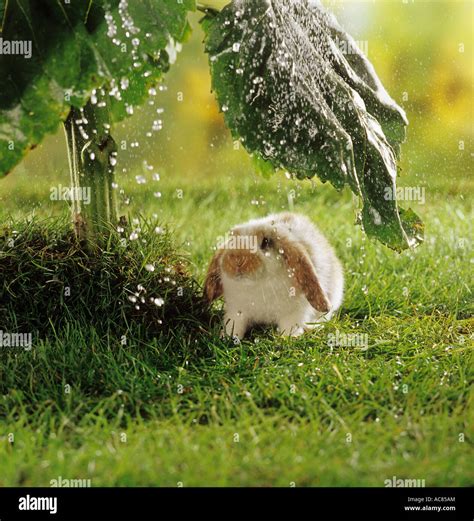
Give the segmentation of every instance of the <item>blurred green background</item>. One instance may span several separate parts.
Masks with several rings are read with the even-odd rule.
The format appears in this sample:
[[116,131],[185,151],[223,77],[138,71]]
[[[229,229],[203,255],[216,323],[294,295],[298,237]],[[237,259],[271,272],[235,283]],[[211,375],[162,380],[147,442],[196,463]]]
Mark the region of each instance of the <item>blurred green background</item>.
[[[473,2],[416,2],[405,1],[350,2],[326,2],[327,7],[335,12],[340,22],[357,41],[366,42],[369,57],[389,93],[406,111],[410,122],[407,141],[402,150],[400,186],[426,186],[426,199],[432,201],[448,195],[466,197],[473,186],[472,173],[473,149]],[[176,63],[165,78],[165,83],[148,104],[135,110],[135,115],[114,129],[113,134],[119,144],[118,178],[123,202],[136,192],[147,210],[159,212],[165,197],[176,196],[176,187],[195,184],[218,183],[255,175],[253,167],[245,151],[233,143],[211,91],[207,60],[202,43],[203,35],[199,25],[200,13],[192,16],[192,39],[184,45]],[[4,212],[18,216],[26,211],[46,214],[64,211],[64,205],[50,204],[49,193],[52,186],[68,185],[69,177],[66,150],[63,132],[59,129],[57,134],[48,138],[30,154],[7,178],[0,181],[0,204]],[[163,120],[163,130],[151,131],[154,120]],[[152,173],[159,173],[160,181],[152,181]],[[145,169],[144,160],[154,168]]]

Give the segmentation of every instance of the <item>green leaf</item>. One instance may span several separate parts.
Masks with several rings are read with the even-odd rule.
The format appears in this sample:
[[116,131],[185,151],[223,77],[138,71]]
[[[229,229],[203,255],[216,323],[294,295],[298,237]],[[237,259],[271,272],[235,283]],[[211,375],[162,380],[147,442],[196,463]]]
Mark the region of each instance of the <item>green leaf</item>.
[[305,0],[235,0],[219,13],[209,13],[202,22],[206,35],[206,50],[209,54],[213,87],[227,123],[236,139],[241,139],[247,150],[272,164],[275,169],[284,168],[300,178],[310,178],[316,175],[324,182],[329,181],[339,190],[348,185],[363,201],[361,221],[367,234],[375,237],[390,247],[399,250],[415,245],[422,240],[423,225],[413,213],[399,210],[396,199],[384,197],[389,187],[395,195],[398,151],[405,137],[406,117],[404,112],[387,94],[370,63],[357,48],[354,41],[318,3]]
[[262,156],[256,151],[252,156],[252,161],[255,168],[264,178],[269,179],[274,172],[274,168],[272,164],[268,161],[262,158]]
[[94,0],[67,3],[60,0],[0,0],[0,14],[2,51],[13,42],[22,42],[23,51],[30,46],[31,56],[27,57],[25,53],[0,53],[0,177],[8,173],[22,158],[28,149],[33,148],[49,133],[54,132],[69,113],[71,106],[81,109],[91,97],[94,89],[102,89],[111,96],[111,121],[120,121],[147,98],[149,90],[168,68],[176,52],[176,44],[183,41],[189,33],[187,13],[195,8],[195,0],[142,0],[138,1]]

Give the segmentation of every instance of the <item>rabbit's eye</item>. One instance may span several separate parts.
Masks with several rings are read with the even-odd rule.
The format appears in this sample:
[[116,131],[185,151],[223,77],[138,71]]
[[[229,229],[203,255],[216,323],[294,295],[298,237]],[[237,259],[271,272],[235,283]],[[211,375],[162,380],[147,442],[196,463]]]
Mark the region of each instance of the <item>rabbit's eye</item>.
[[265,250],[271,247],[272,245],[272,240],[266,237],[264,237],[261,243],[261,249]]

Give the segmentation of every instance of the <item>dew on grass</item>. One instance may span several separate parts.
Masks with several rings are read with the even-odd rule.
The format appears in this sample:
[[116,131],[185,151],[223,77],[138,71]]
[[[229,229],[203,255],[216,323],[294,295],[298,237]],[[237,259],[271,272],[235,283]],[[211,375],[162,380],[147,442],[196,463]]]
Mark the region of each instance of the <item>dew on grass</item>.
[[111,13],[107,11],[105,14],[105,18],[107,26],[107,35],[110,39],[111,38],[115,37],[117,33],[117,26]]

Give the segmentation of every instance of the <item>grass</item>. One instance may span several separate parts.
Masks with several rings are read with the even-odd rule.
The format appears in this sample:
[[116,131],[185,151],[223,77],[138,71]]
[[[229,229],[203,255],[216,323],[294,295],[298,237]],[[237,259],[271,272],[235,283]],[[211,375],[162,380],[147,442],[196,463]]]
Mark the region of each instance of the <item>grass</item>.
[[174,248],[169,230],[155,222],[142,220],[139,224],[122,224],[120,233],[113,229],[107,244],[96,255],[89,255],[76,242],[69,222],[65,219],[50,218],[43,220],[31,219],[25,223],[5,225],[0,236],[0,275],[4,283],[0,291],[0,312],[3,317],[4,330],[10,332],[30,331],[36,338],[41,338],[76,321],[82,321],[82,327],[97,327],[103,334],[118,334],[121,328],[126,335],[159,335],[177,327],[196,328],[208,318],[207,307],[196,282],[190,274],[188,260]]
[[[219,324],[201,317],[191,328],[182,329],[174,318],[189,315],[189,306],[177,304],[162,333],[134,326],[142,321],[149,325],[155,318],[136,314],[130,318],[118,304],[120,290],[101,290],[97,314],[75,305],[67,320],[43,332],[31,351],[11,348],[0,352],[0,485],[48,485],[53,478],[91,479],[93,485],[178,485],[379,486],[392,477],[425,479],[426,486],[472,485],[473,360],[472,273],[470,224],[474,215],[467,199],[432,191],[416,210],[427,222],[426,241],[419,249],[398,255],[367,239],[354,223],[353,201],[348,193],[338,194],[329,187],[277,178],[266,180],[242,173],[240,178],[197,182],[162,179],[160,200],[123,179],[122,185],[131,197],[130,214],[144,213],[144,219],[169,223],[178,251],[188,253],[187,270],[200,282],[217,237],[238,221],[291,207],[309,215],[331,239],[345,267],[347,285],[344,305],[338,316],[323,328],[296,339],[282,339],[269,329],[256,331],[239,345],[219,338]],[[175,247],[154,242],[151,231],[142,235],[151,242],[131,245],[136,250],[118,254],[114,261],[103,260],[99,289],[112,277],[123,290],[123,279],[116,278],[117,267],[128,266],[124,281],[141,280],[146,259]],[[0,219],[12,215],[19,235],[33,225],[19,224],[18,204],[27,197],[34,209],[33,221],[46,218],[52,231],[64,229],[65,208],[43,203],[48,190],[32,192],[20,183],[15,197],[3,200]],[[21,301],[30,298],[33,312],[40,312],[38,275],[50,260],[27,266],[35,254],[21,246],[8,254],[25,262],[22,272],[36,277],[24,276],[16,291],[23,291],[21,300],[9,300],[8,311],[27,321]],[[368,340],[360,346],[328,346],[329,334],[358,333]],[[3,284],[8,286],[14,274],[0,262]],[[52,294],[43,305],[62,317]],[[93,292],[87,293],[88,282],[83,280],[81,294],[90,305]],[[199,302],[197,285],[188,278],[191,298]],[[158,279],[150,277],[147,287],[161,287]],[[128,328],[126,345],[122,341],[122,332]],[[79,269],[64,261],[63,269]]]

